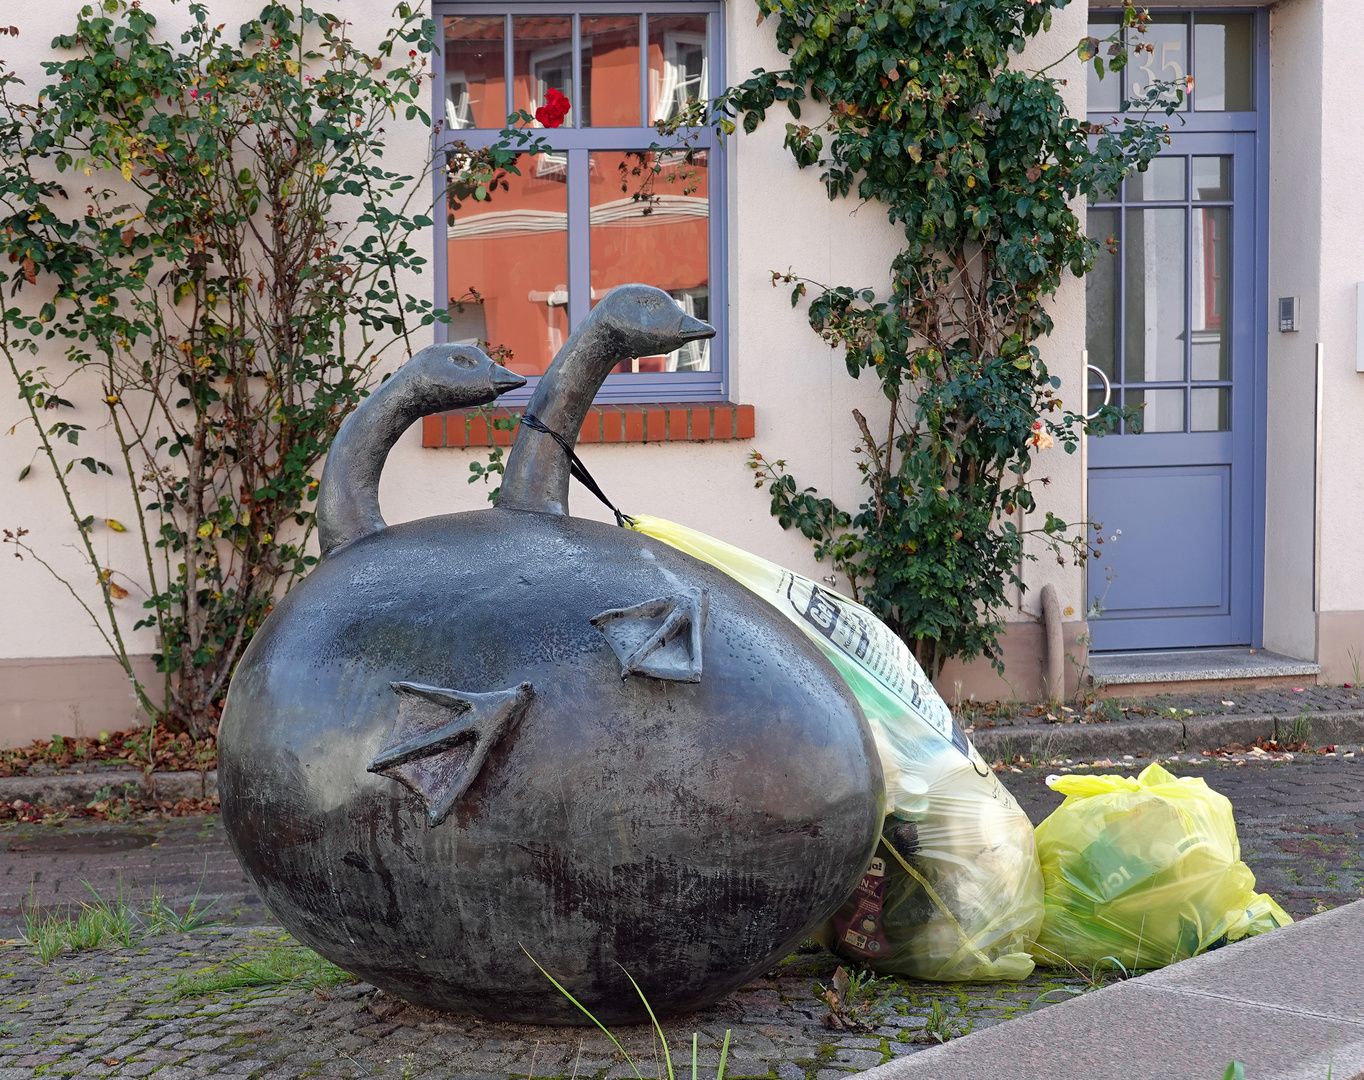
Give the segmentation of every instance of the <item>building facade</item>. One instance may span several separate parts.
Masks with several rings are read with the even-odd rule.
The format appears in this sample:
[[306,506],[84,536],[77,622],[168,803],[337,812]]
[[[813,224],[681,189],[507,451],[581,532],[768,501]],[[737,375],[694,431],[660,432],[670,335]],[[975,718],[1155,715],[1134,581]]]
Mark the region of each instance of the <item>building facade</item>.
[[[1105,400],[1143,406],[1144,428],[1088,440],[1077,455],[1043,451],[1035,468],[1049,479],[1038,512],[1100,523],[1108,541],[1087,568],[1027,561],[1003,643],[1004,676],[984,662],[948,665],[938,684],[947,699],[1040,698],[1049,656],[1039,596],[1049,584],[1057,596],[1067,692],[1086,686],[1090,668],[1117,654],[1179,652],[1191,666],[1210,647],[1271,653],[1319,667],[1322,681],[1354,682],[1364,653],[1364,569],[1356,555],[1364,528],[1364,203],[1356,193],[1364,157],[1351,112],[1364,34],[1353,0],[1286,0],[1264,5],[1207,3],[1155,11],[1151,44],[1119,80],[1088,77],[1073,57],[1056,68],[1072,111],[1099,123],[1146,80],[1193,75],[1194,87],[1154,167],[1086,208],[1091,235],[1111,240],[1087,280],[1066,279],[1051,308],[1057,329],[1040,346],[1070,408],[1093,408]],[[787,461],[794,476],[849,507],[860,503],[852,409],[876,416],[880,391],[869,378],[855,382],[770,277],[788,269],[819,281],[881,288],[900,237],[877,207],[828,201],[814,171],[799,172],[782,146],[784,119],[775,115],[750,136],[703,137],[692,155],[653,155],[654,125],[760,67],[782,67],[771,29],[741,0],[474,3],[436,2],[444,46],[431,83],[443,141],[486,142],[510,109],[536,110],[557,90],[574,105],[552,144],[500,199],[439,212],[429,238],[435,273],[405,284],[452,305],[448,340],[491,340],[512,349],[511,367],[534,380],[590,306],[611,286],[636,279],[656,284],[720,331],[714,341],[622,365],[607,381],[579,447],[583,460],[621,508],[676,519],[821,579],[830,574],[798,533],[781,531],[745,465],[751,449]],[[138,719],[125,679],[67,590],[31,560],[4,559],[0,579],[9,616],[0,627],[0,743],[124,728]],[[415,427],[392,453],[380,493],[390,522],[483,506],[488,489],[467,482],[469,464],[498,433],[454,413]],[[74,546],[61,496],[36,467],[22,485],[15,478],[34,450],[22,426],[0,444],[2,525],[23,527],[56,568],[98,599]],[[1112,23],[1114,5],[1071,3],[1017,63],[1039,68]],[[25,12],[9,61],[33,87],[41,84],[46,41],[69,29],[73,8],[60,4]],[[388,157],[426,161],[431,134],[419,123],[394,123]],[[117,486],[78,480],[77,496],[96,516],[126,517]],[[136,563],[132,537],[101,531],[109,556]],[[638,213],[638,170],[656,167],[650,215]],[[223,0],[214,15],[230,22],[256,13],[252,0]],[[350,0],[334,6],[363,32],[374,5]],[[5,431],[22,416],[7,375],[0,413]],[[573,512],[605,519],[607,512],[575,487]],[[157,14],[170,34],[189,13],[171,7]],[[155,643],[141,630],[132,635],[148,655]]]

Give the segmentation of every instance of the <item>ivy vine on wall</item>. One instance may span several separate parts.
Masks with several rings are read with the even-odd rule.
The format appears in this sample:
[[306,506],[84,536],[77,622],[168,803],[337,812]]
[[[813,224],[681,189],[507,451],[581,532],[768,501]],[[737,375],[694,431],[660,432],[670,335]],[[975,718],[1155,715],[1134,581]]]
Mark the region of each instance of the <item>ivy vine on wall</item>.
[[[784,144],[800,168],[817,168],[831,200],[854,198],[879,204],[905,238],[889,269],[889,288],[819,284],[793,271],[773,273],[774,284],[791,286],[792,307],[807,297],[810,327],[843,353],[850,376],[877,378],[886,404],[882,415],[853,414],[862,437],[856,451],[866,499],[854,514],[798,482],[779,461],[754,452],[750,462],[782,528],[797,527],[851,584],[853,592],[907,641],[932,677],[950,657],[987,657],[1001,668],[998,649],[1011,583],[1021,588],[1026,535],[1038,534],[1058,559],[1087,557],[1087,528],[1046,513],[1040,525],[1025,527],[1025,516],[1037,510],[1038,452],[1057,443],[1072,453],[1084,427],[1101,432],[1119,413],[1108,406],[1092,421],[1062,406],[1038,345],[1053,327],[1046,306],[1068,272],[1081,276],[1091,267],[1098,244],[1086,236],[1074,202],[1115,188],[1129,171],[1145,168],[1166,140],[1164,124],[1149,121],[1153,112],[1173,113],[1183,99],[1185,84],[1155,83],[1104,126],[1070,116],[1054,68],[1026,70],[1018,56],[1068,0],[757,0],[762,17],[776,17],[776,43],[791,63],[785,71],[758,71],[711,104],[710,118],[727,131],[753,132],[779,102],[790,112]],[[1140,37],[1149,18],[1128,3],[1118,32],[1104,41],[1086,37],[1069,52],[1105,76],[1122,69],[1131,53],[1149,48]]]

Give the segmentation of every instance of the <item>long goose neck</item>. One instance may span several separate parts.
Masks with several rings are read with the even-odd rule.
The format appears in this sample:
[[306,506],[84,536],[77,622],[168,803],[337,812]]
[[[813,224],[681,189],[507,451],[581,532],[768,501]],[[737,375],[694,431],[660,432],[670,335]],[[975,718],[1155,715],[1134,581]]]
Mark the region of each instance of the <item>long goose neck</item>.
[[427,404],[417,381],[401,371],[371,393],[343,423],[329,451],[319,489],[317,514],[320,548],[323,556],[353,540],[385,528],[378,497],[379,480],[389,452],[408,427],[425,413]]
[[[595,394],[620,359],[620,342],[599,306],[580,323],[541,379],[526,409],[546,426],[575,444]],[[522,425],[510,453],[496,504],[499,508],[519,509],[567,516],[571,462],[560,445],[550,436]]]

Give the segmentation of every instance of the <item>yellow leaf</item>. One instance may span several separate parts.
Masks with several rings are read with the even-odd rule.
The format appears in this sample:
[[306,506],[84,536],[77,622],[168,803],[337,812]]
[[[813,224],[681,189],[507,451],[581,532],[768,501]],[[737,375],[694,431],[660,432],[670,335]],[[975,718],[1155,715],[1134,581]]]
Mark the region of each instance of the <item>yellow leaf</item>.
[[197,534],[202,538],[207,538],[213,534],[213,524],[210,522],[205,522],[198,527]]
[[114,519],[106,519],[106,523],[109,528],[116,532],[123,533],[127,532],[127,528],[120,522]]
[[290,58],[285,60],[285,67],[287,72],[291,75],[297,75],[300,69],[300,67],[297,61]]
[[323,177],[326,172],[326,163],[318,162],[313,165],[313,170],[316,176]]
[[125,589],[116,583],[110,581],[108,588],[110,595],[113,599],[120,600],[129,596],[129,592]]
[[132,172],[132,166],[130,162],[124,162],[120,170],[124,179],[127,180],[131,180]]

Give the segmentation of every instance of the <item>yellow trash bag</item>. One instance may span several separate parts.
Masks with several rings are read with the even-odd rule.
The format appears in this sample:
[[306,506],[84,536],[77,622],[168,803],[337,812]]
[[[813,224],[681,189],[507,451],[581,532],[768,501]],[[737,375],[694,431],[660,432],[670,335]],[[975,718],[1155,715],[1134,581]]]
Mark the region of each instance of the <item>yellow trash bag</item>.
[[1036,952],[1040,963],[1059,966],[1066,962],[1085,969],[1111,958],[1130,970],[1161,967],[1220,945],[1291,923],[1292,919],[1269,896],[1255,893],[1253,872],[1242,862],[1230,801],[1196,777],[1177,778],[1155,763],[1137,777],[1077,775],[1048,777],[1049,786],[1066,796],[1065,802],[1036,828],[1046,895],[1046,913]]
[[657,518],[635,517],[631,526],[720,569],[772,604],[817,643],[854,691],[872,728],[886,778],[888,815],[875,859],[855,893],[822,932],[833,951],[866,962],[876,971],[938,981],[1017,980],[1028,976],[1035,966],[1029,951],[1042,919],[1042,885],[1031,822],[971,744],[903,642],[865,607],[802,576],[707,535]]

